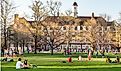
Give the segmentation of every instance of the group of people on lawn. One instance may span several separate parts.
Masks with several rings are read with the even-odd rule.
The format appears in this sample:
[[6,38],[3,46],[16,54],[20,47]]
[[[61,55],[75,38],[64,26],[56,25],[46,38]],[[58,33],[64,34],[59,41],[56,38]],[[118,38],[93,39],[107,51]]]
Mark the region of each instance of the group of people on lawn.
[[[120,57],[118,56],[117,55],[116,60],[112,61],[109,57],[110,56],[107,56],[106,61],[108,63],[120,63]],[[72,57],[70,57],[66,60],[69,62],[72,62]],[[78,59],[78,61],[83,61],[82,58],[82,56],[79,56]],[[91,56],[89,54],[88,56],[88,60],[91,60]]]
[[17,52],[15,48],[2,48],[1,51],[1,56],[8,57],[16,57],[18,55],[23,55],[23,52],[21,48],[20,49],[19,47]]
[[117,56],[115,61],[112,61],[107,55],[106,62],[109,63],[120,63],[120,58],[121,57]]
[[34,64],[29,64],[26,59],[25,61],[24,59],[24,62],[22,64],[21,58],[19,58],[16,64],[16,69],[25,69],[36,68],[38,66]]
[[[16,69],[29,69],[31,65],[27,63],[27,60],[24,60],[23,64],[21,61],[21,58],[19,58],[16,64]],[[107,55],[106,62],[109,63],[120,63],[120,59],[119,56],[117,56],[115,61],[112,61]],[[72,62],[72,57],[69,57],[67,60],[67,62]],[[82,57],[80,55],[78,58],[78,61],[82,61]],[[88,59],[90,60],[90,56]],[[65,61],[64,62],[65,64]]]
[[[21,58],[19,58],[16,64],[16,69],[29,69],[31,65],[27,63],[27,60],[24,60],[23,64],[21,61]],[[121,57],[117,56],[115,61],[112,61],[107,55],[106,62],[109,63],[120,63],[120,58]],[[69,57],[67,60],[67,62],[72,62],[72,57]],[[82,57],[80,55],[78,58],[78,61],[82,61]],[[90,58],[89,59],[90,61]]]

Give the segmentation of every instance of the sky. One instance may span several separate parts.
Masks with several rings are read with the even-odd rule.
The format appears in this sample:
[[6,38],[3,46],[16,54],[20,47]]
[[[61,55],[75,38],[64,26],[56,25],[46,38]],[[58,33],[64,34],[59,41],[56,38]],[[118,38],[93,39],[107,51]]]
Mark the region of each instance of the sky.
[[[73,6],[72,5],[74,1],[76,1],[78,5],[78,15],[81,16],[91,16],[91,13],[94,12],[96,16],[100,16],[98,15],[103,14],[105,13],[110,16],[111,16],[112,20],[115,20],[119,18],[119,12],[121,12],[121,0],[59,0],[62,2],[61,11],[64,12],[65,10],[69,10],[70,8],[72,11]],[[31,16],[31,9],[28,7],[32,5],[32,2],[35,0],[13,0],[14,5],[17,6],[15,13],[18,13],[21,17],[25,16],[25,14],[29,16]],[[39,0],[42,1],[45,5],[47,0]]]

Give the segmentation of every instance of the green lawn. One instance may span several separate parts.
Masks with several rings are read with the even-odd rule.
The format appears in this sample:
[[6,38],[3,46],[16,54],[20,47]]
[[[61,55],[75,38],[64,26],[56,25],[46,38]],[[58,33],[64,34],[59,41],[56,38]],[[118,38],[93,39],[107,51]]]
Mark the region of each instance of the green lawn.
[[[0,63],[2,64],[2,71],[64,71],[62,70],[71,71],[104,71],[102,70],[111,71],[116,71],[116,70],[120,71],[121,69],[121,64],[115,64],[117,63],[113,64],[115,63],[110,64],[105,62],[105,58],[100,58],[100,56],[97,58],[92,58],[91,62],[90,60],[89,62],[87,58],[86,59],[87,55],[85,53],[83,54],[73,54],[72,57],[73,62],[71,63],[67,63],[69,62],[64,63],[61,61],[66,61],[69,56],[64,56],[61,54],[49,55],[51,54],[46,53],[43,53],[39,54],[25,54],[22,58],[21,56],[22,60],[22,61],[26,59],[28,59],[28,62],[31,64],[36,64],[37,66],[37,68],[33,69],[26,69],[16,70],[15,67],[16,62],[18,58],[14,58],[14,62],[4,62]],[[78,55],[82,55],[83,59],[82,63],[81,61],[80,63],[77,59]],[[115,58],[114,57],[118,55],[109,54],[110,57],[112,57],[111,60],[115,60]],[[120,54],[117,56],[121,56]]]
[[47,69],[43,68],[31,69],[25,69],[17,70],[14,68],[2,68],[2,71],[121,71],[121,68],[81,68],[71,69],[65,68],[67,69],[54,68],[55,69],[49,68],[45,68]]

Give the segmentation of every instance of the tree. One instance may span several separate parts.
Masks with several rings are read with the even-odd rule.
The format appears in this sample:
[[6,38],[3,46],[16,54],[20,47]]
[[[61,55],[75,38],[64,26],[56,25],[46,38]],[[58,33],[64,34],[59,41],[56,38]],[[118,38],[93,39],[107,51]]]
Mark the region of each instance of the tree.
[[[46,5],[45,7],[42,2],[39,0],[38,1],[34,1],[33,5],[29,7],[31,8],[33,12],[33,16],[34,20],[30,26],[30,24],[28,25],[20,23],[19,25],[22,24],[24,28],[26,28],[28,32],[27,33],[31,34],[34,40],[35,49],[35,53],[34,51],[35,55],[37,52],[36,51],[39,43],[43,42],[44,41],[46,42],[44,44],[48,42],[44,40],[47,39],[48,41],[47,37],[43,37],[46,36],[47,32],[45,31],[48,31],[48,25],[47,27],[46,22],[48,22],[48,20],[45,20],[48,18],[48,14],[50,13],[52,9],[46,10],[48,9]],[[19,31],[24,32],[25,30],[22,31],[20,28]],[[51,37],[54,37],[53,33],[52,35],[51,33]],[[56,7],[53,8],[58,9]],[[54,3],[55,5],[57,4],[55,3]],[[55,32],[55,27],[54,30]],[[44,39],[43,41],[41,40]],[[48,33],[50,33],[49,31]],[[55,15],[55,12],[54,13]]]
[[109,22],[111,20],[111,16],[106,14],[105,12],[105,14],[101,14],[99,15],[105,19],[105,20]]
[[71,16],[72,12],[73,14],[72,10],[66,10],[65,12],[66,16]]
[[[62,29],[62,26],[59,25],[58,22],[55,22],[55,20],[54,19],[51,19],[51,20],[46,20],[45,22],[46,22],[47,26],[46,27],[44,27],[44,39],[43,40],[44,42],[47,43],[47,45],[49,45],[51,51],[51,55],[53,55],[53,51],[55,48],[58,48],[61,44],[64,44],[65,42],[67,40],[65,39],[66,36],[65,36],[65,33],[61,30]],[[52,20],[54,20],[53,22]],[[57,21],[57,18],[56,21]],[[50,19],[50,18],[49,18]]]
[[117,51],[121,51],[119,49],[121,48],[120,41],[121,43],[120,39],[121,35],[120,37],[121,31],[120,33],[121,29],[121,25],[115,22],[113,23],[115,24],[111,26],[113,26],[112,30],[116,32],[112,32],[113,36],[112,37],[114,38],[110,39],[113,41],[113,45],[116,47],[113,49],[117,48],[119,50]]
[[53,54],[53,50],[58,47],[62,44],[65,43],[65,34],[63,33],[62,32],[61,28],[62,30],[62,26],[59,25],[59,21],[61,24],[60,20],[61,22],[59,14],[59,10],[61,5],[61,2],[57,1],[55,1],[49,0],[51,1],[47,1],[47,4],[49,11],[50,16],[46,18],[45,23],[46,21],[46,24],[48,25],[44,26],[44,31],[46,38],[45,36],[46,41],[45,42],[50,46],[51,54],[52,56]]
[[41,26],[45,26],[42,24],[42,22],[46,17],[48,14],[48,12],[46,8],[40,0],[36,1],[34,1],[33,5],[29,7],[32,9],[33,13],[34,23],[31,27],[35,28],[34,29],[34,33],[30,28],[29,30],[31,33],[34,39],[35,45],[35,55],[37,53],[36,50],[37,49],[38,37],[40,37],[42,32],[40,29]]
[[93,49],[97,49],[95,48],[100,47],[100,50],[102,50],[106,49],[107,46],[110,45],[109,41],[110,41],[112,37],[111,36],[110,30],[107,28],[107,24],[102,18],[98,18],[97,20],[94,21],[96,22],[88,21],[88,25],[90,23],[96,23],[92,25],[89,26],[91,26],[90,31],[89,29],[87,35],[86,33],[86,38],[90,41],[93,47]]
[[72,24],[76,23],[77,19],[76,21],[75,18],[71,16],[70,16],[72,12],[69,10],[66,12],[67,16],[64,15],[66,14],[59,15],[60,13],[61,2],[57,1],[55,1],[49,0],[51,1],[47,1],[47,4],[49,8],[50,14],[49,12],[50,16],[47,18],[46,22],[49,24],[47,24],[51,30],[49,31],[50,30],[45,27],[46,34],[47,44],[49,44],[51,51],[51,55],[53,55],[53,51],[54,49],[59,47],[61,45],[67,43],[67,47],[69,51],[70,40],[71,42],[72,40],[72,32],[73,32],[71,28],[72,28]]
[[8,0],[1,0],[0,2],[1,14],[0,12],[1,24],[1,37],[2,41],[1,42],[2,48],[7,48],[8,46],[7,47],[8,43],[7,45],[9,37],[8,34],[8,27],[9,27],[12,20],[11,18],[11,14],[16,7],[14,7],[12,3]]
[[50,0],[51,1],[47,1],[47,5],[50,12],[48,13],[52,16],[59,16],[60,12],[60,8],[62,4],[60,1],[56,1]]

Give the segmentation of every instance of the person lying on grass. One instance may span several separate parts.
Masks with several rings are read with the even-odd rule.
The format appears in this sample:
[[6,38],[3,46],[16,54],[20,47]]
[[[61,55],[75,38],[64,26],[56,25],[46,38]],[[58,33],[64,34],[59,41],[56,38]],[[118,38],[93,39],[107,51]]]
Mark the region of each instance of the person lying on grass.
[[115,61],[111,62],[114,63],[120,63],[120,59],[119,56],[117,56]]
[[120,59],[119,56],[117,56],[115,61],[111,61],[109,57],[107,55],[106,62],[109,63],[120,63]]
[[4,58],[0,61],[12,62],[13,62],[15,61],[11,58],[6,58],[8,57]]

